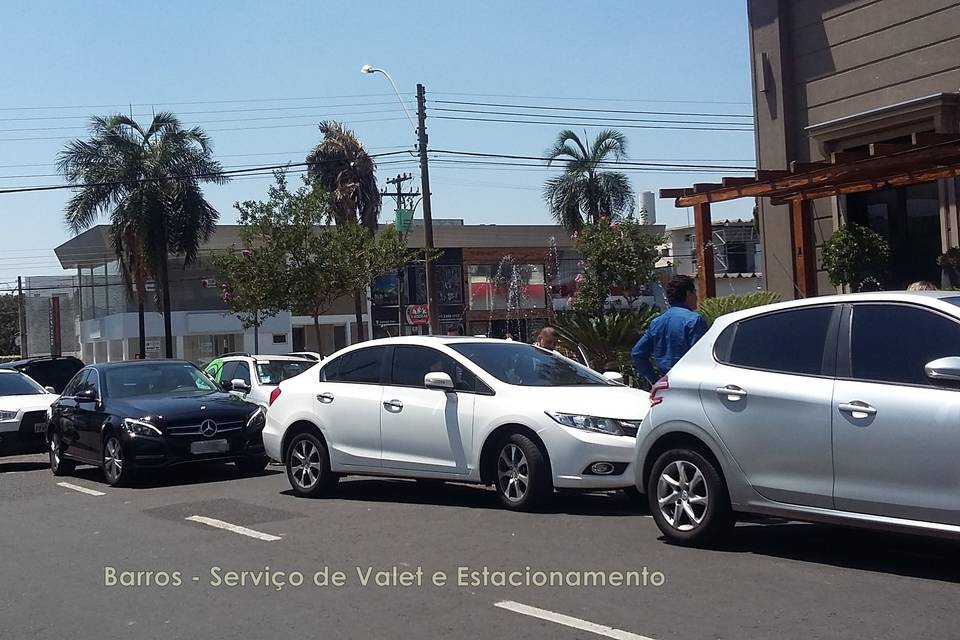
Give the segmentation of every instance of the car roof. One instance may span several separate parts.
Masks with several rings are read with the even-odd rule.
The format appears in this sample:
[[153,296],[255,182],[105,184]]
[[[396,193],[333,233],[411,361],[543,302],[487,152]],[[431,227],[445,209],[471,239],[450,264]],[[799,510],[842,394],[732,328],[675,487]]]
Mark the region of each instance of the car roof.
[[0,363],[0,369],[8,369],[35,363],[43,362],[62,361],[74,361],[82,363],[79,359],[73,356],[34,356],[18,360]]
[[399,336],[370,340],[350,345],[328,356],[324,362],[340,354],[360,348],[378,346],[413,345],[436,347],[437,346],[451,346],[459,344],[476,344],[480,343],[501,344],[513,344],[531,346],[521,341],[507,341],[503,339],[465,336]]
[[181,364],[193,366],[193,363],[185,360],[171,359],[158,359],[133,360],[91,364],[86,367],[102,371],[122,368],[163,364]]
[[281,354],[265,354],[263,355],[229,356],[224,356],[216,359],[227,361],[232,360],[257,361],[269,360],[276,361],[294,361],[298,362],[305,361],[316,362],[306,357],[287,354],[279,355]]
[[717,324],[725,326],[740,320],[765,313],[828,304],[848,304],[869,302],[902,303],[918,303],[960,316],[960,307],[942,300],[953,298],[960,298],[960,291],[889,291],[843,294],[819,296],[781,302],[743,310],[724,315],[717,319]]

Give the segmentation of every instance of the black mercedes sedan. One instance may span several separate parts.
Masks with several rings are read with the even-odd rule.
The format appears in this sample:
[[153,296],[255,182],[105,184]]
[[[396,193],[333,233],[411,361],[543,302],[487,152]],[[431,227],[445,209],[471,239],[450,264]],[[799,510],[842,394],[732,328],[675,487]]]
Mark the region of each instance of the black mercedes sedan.
[[265,423],[265,410],[223,391],[199,369],[187,361],[159,360],[95,364],[85,367],[72,378],[50,409],[47,433],[51,471],[56,475],[69,474],[78,463],[102,467],[107,483],[116,486],[129,482],[136,473],[187,463],[210,462],[234,462],[244,474],[263,471],[269,461],[264,451],[261,432]]

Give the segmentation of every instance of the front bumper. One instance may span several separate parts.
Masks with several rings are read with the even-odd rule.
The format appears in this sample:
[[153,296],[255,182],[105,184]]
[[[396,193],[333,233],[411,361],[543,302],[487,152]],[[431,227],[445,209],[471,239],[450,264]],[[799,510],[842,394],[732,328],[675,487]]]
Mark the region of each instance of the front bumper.
[[[629,436],[616,436],[586,431],[558,425],[544,429],[538,433],[546,445],[552,468],[554,486],[558,488],[581,489],[618,489],[633,486],[634,476],[634,459],[636,438]],[[598,462],[611,463],[615,468],[615,472],[605,475],[597,475],[589,473],[589,467]]]
[[[121,440],[126,464],[132,469],[160,469],[185,464],[212,462],[225,462],[251,458],[262,458],[266,456],[260,432],[244,430],[236,433],[208,438],[201,435],[189,436],[166,435],[157,437],[135,435],[123,430]],[[191,443],[226,440],[226,450],[208,453],[192,453]]]
[[[45,411],[28,411],[20,414],[19,422],[3,423],[4,428],[0,430],[0,455],[11,455],[43,452],[47,450],[46,437],[47,417]],[[36,425],[41,425],[42,429],[40,433],[36,431]]]

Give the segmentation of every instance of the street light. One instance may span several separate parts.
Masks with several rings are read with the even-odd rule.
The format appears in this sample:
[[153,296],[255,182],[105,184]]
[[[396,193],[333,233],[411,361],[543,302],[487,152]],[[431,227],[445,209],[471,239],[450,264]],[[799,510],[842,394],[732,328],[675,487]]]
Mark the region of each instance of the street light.
[[414,122],[394,81],[387,71],[366,64],[361,67],[361,73],[366,74],[382,73],[389,81],[408,119],[414,127],[418,142],[421,178],[421,189],[424,221],[425,269],[426,292],[428,305],[430,334],[439,334],[439,309],[435,295],[436,291],[434,276],[429,257],[434,248],[431,200],[427,149],[428,141],[426,126],[425,87],[421,84],[417,84],[417,123]]

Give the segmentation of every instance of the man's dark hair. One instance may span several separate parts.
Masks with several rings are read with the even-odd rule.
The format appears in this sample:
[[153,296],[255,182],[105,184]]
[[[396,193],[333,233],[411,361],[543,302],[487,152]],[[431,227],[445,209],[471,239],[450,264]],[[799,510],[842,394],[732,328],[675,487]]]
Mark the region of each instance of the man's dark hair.
[[667,284],[665,290],[665,294],[667,301],[670,306],[679,306],[684,304],[689,293],[696,291],[695,282],[692,277],[685,275],[675,275]]

